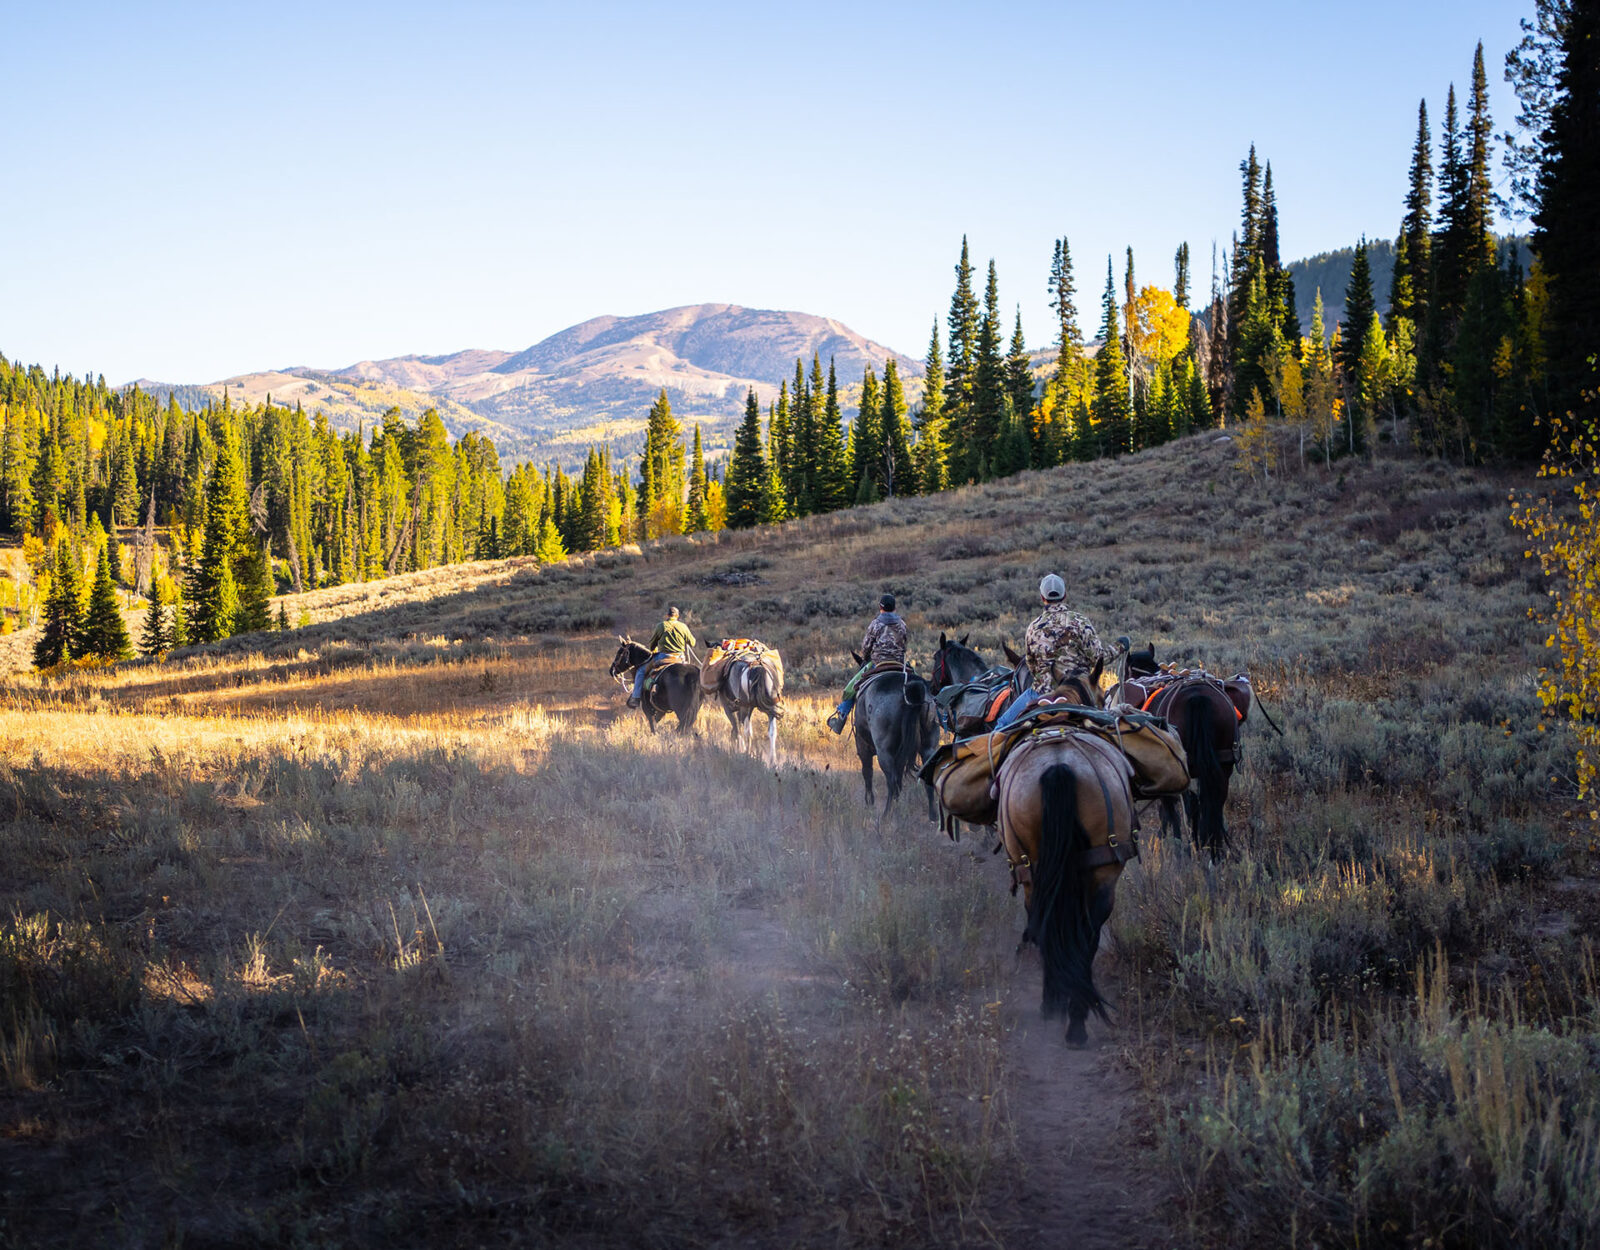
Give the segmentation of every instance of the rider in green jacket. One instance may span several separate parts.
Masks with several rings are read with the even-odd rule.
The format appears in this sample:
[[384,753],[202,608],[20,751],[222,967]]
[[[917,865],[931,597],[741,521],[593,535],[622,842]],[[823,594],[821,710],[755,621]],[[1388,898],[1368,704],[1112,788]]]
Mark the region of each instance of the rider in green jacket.
[[633,691],[627,702],[628,708],[636,708],[640,705],[645,680],[651,670],[676,657],[684,657],[696,644],[696,639],[687,626],[681,621],[678,606],[669,606],[666,617],[657,627],[647,645],[652,654],[651,658],[638,666],[635,674]]

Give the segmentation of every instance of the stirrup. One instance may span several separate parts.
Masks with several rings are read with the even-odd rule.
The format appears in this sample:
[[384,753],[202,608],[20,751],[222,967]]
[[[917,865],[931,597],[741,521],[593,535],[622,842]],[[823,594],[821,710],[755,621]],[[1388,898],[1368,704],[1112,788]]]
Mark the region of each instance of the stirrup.
[[846,721],[846,715],[836,712],[826,721],[829,728],[837,735],[842,734]]

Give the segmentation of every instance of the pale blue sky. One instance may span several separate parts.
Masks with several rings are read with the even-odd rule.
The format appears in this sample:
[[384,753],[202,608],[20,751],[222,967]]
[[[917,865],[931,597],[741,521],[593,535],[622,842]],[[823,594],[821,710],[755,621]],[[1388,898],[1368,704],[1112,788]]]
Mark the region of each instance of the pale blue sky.
[[1238,217],[1238,162],[1252,141],[1274,168],[1287,258],[1395,231],[1419,97],[1439,121],[1449,81],[1465,96],[1475,41],[1484,40],[1498,130],[1514,113],[1500,65],[1530,5],[1472,0],[1097,4],[446,4],[99,5],[33,2],[7,6],[0,96],[11,169],[1,196],[0,351],[12,359],[122,380],[207,381],[247,370],[482,347],[517,349],[591,316],[711,301],[818,312],[920,358],[933,317],[946,311],[961,234],[968,233],[978,265],[996,258],[1006,315],[1020,301],[1031,344],[1050,336],[1045,277],[1054,236],[1067,234],[1079,269],[1080,309],[1091,332],[1107,254],[1133,245],[1140,279],[1170,284],[1173,249],[1190,241],[1198,293],[1208,281],[1212,240],[1224,247]]

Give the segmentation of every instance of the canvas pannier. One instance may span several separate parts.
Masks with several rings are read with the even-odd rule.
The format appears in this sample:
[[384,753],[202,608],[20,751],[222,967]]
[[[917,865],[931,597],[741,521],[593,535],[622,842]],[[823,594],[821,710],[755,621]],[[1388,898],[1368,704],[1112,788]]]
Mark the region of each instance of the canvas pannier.
[[1060,725],[1093,733],[1121,749],[1133,771],[1132,785],[1136,798],[1147,799],[1181,793],[1190,784],[1186,755],[1180,739],[1165,721],[1125,705],[1107,710],[1048,703],[1040,704],[1007,729],[964,739],[940,747],[922,768],[918,777],[932,785],[943,809],[942,828],[953,836],[953,819],[975,824],[993,824],[997,817],[997,796],[994,790],[994,777],[1011,749],[1038,729]]
[[947,687],[939,692],[935,699],[939,723],[959,737],[988,730],[999,713],[1010,701],[1012,670],[996,667],[967,683]]

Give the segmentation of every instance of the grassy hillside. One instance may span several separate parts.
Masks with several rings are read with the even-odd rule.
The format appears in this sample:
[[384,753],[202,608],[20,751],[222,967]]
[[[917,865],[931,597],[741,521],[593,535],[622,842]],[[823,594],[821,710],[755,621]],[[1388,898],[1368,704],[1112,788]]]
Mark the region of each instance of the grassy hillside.
[[[1596,988],[1589,948],[1600,914],[1571,810],[1570,742],[1533,696],[1541,584],[1503,520],[1515,476],[1396,458],[1253,487],[1232,471],[1230,445],[1207,436],[1141,455],[744,533],[674,540],[549,567],[508,560],[311,593],[288,601],[313,624],[113,673],[10,678],[0,721],[6,800],[0,844],[0,1065],[7,1230],[21,1242],[431,1244],[1033,1245],[1282,1244],[1284,1227],[1317,1244],[1581,1244],[1595,1233]],[[1235,847],[1213,866],[1146,827],[1143,857],[1124,875],[1100,971],[1120,1007],[1084,1055],[1062,1051],[1059,1025],[1040,1025],[1035,960],[1011,956],[1022,916],[984,839],[951,845],[909,804],[881,825],[862,806],[853,752],[821,725],[878,593],[895,590],[924,663],[941,629],[968,632],[987,655],[1022,633],[1041,573],[1055,570],[1104,634],[1152,638],[1164,656],[1250,672],[1284,737],[1252,718],[1229,812]],[[701,637],[754,633],[783,648],[790,682],[779,771],[728,749],[725,722],[707,712],[695,739],[647,735],[603,673],[619,631],[645,632],[671,601]]]

